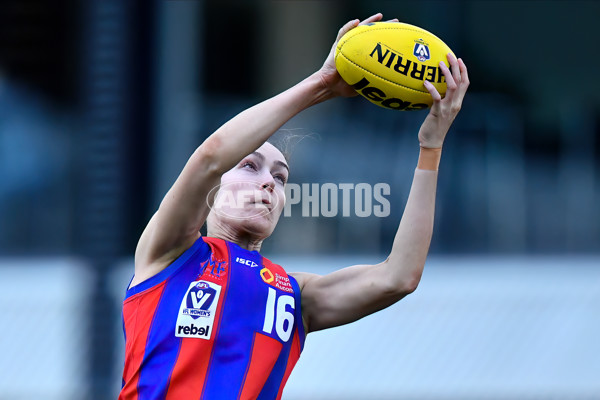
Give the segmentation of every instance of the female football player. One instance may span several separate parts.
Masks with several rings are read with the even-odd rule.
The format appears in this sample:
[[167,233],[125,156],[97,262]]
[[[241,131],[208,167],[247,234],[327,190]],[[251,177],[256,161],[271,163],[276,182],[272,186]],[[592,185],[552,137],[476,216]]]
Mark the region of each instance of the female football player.
[[[323,276],[307,273],[289,273],[260,254],[262,242],[273,232],[284,206],[284,189],[289,173],[287,162],[282,153],[267,141],[285,122],[308,107],[333,98],[355,96],[356,92],[342,80],[335,67],[334,54],[337,42],[344,34],[358,25],[382,20],[381,13],[362,21],[352,20],[342,27],[323,66],[315,73],[291,88],[238,114],[206,139],[194,152],[141,235],[135,254],[135,273],[127,291],[123,306],[126,355],[120,399],[279,399],[286,381],[302,350],[306,333],[349,323],[393,304],[415,290],[422,274],[432,235],[438,164],[445,137],[460,108],[469,83],[466,65],[448,54],[451,71],[441,62],[441,68],[447,81],[447,91],[443,99],[430,82],[423,83],[433,99],[433,105],[418,132],[420,153],[407,203],[389,255],[385,261],[375,265],[354,265]],[[207,223],[207,236],[202,236],[199,229]]]

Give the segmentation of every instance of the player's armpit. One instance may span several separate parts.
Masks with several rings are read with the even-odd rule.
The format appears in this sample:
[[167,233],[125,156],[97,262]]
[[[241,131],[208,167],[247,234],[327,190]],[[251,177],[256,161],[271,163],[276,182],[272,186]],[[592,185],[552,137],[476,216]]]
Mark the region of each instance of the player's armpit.
[[210,210],[211,200],[208,195],[216,193],[213,189],[220,183],[221,172],[212,166],[213,162],[210,156],[205,150],[208,140],[203,145],[197,149],[187,162],[183,170],[162,201],[159,208],[149,222],[141,236],[136,249],[135,258],[135,275],[132,286],[155,275],[167,266],[195,242],[200,235],[199,231],[206,219]]

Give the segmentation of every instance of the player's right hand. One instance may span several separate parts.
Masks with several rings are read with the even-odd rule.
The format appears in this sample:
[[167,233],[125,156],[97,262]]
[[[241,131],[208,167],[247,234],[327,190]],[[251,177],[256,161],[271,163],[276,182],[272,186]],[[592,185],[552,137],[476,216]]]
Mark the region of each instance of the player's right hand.
[[363,25],[381,20],[383,16],[380,12],[362,21],[355,19],[348,22],[343,26],[341,27],[328,55],[323,65],[318,73],[324,88],[330,91],[333,97],[337,96],[350,97],[356,96],[357,92],[343,80],[337,71],[334,58],[336,47],[340,39],[349,31],[359,25]]

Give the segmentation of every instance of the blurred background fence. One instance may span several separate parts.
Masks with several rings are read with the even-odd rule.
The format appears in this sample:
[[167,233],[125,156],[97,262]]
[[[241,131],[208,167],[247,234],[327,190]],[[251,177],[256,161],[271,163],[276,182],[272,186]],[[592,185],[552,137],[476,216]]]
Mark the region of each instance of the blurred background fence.
[[[600,3],[589,1],[238,1],[4,0],[0,5],[0,351],[0,399],[67,398],[115,399],[122,365],[120,302],[132,271],[131,264],[137,238],[194,148],[216,128],[239,111],[298,82],[321,65],[341,24],[377,12],[426,28],[442,38],[468,65],[472,84],[460,114],[447,139],[440,174],[435,232],[430,266],[419,290],[400,304],[364,322],[312,335],[285,394],[290,398],[386,398],[599,398],[599,364],[589,355],[598,353],[600,238],[600,83],[593,75],[600,56],[595,50]],[[362,98],[332,100],[307,111],[288,123],[283,129],[306,137],[292,149],[290,183],[389,183],[390,217],[303,217],[298,204],[264,245],[262,253],[292,270],[325,271],[367,258],[380,261],[390,247],[403,210],[417,156],[416,132],[426,112],[398,113],[373,106]]]

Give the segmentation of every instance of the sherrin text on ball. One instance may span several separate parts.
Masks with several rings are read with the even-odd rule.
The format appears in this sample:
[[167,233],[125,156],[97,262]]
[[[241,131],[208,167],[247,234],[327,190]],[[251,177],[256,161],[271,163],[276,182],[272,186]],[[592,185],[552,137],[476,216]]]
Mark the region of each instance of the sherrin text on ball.
[[376,22],[365,25],[361,25],[351,30],[340,39],[336,48],[335,57],[336,68],[343,79],[360,94],[371,102],[384,108],[407,111],[430,108],[433,102],[430,94],[423,85],[425,80],[431,82],[443,97],[446,91],[446,80],[439,66],[440,60],[448,66],[446,55],[453,52],[443,41],[428,31],[410,24],[393,22]]

